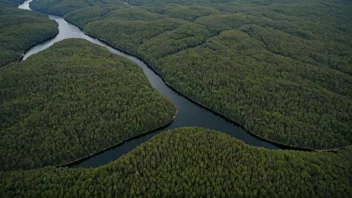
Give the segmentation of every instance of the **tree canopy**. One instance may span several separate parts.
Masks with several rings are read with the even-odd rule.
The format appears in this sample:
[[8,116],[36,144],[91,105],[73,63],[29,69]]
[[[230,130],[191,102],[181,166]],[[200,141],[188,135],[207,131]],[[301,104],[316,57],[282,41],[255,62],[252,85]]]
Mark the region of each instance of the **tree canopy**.
[[226,134],[202,128],[180,128],[165,132],[155,136],[132,151],[107,165],[97,168],[86,169],[82,168],[77,169],[48,167],[35,170],[0,172],[0,193],[6,197],[110,197],[348,197],[352,197],[351,175],[352,171],[351,146],[343,149],[336,153],[305,152],[282,150],[274,151],[250,146]]
[[0,0],[0,67],[10,63],[17,60],[21,57],[23,52],[33,45],[57,34],[58,32],[57,24],[46,16],[41,15],[27,10],[22,10],[15,8],[21,1],[10,1]]
[[286,145],[317,149],[326,149],[346,146],[352,144],[352,94],[351,90],[352,78],[352,36],[351,15],[352,4],[347,0],[329,1],[316,0],[310,1],[258,1],[252,0],[210,1],[206,0],[176,1],[126,0],[127,4],[117,1],[107,1],[93,0],[88,2],[64,0],[52,1],[36,0],[33,4],[33,8],[46,12],[64,15],[66,19],[80,26],[85,32],[108,42],[112,45],[139,56],[157,70],[169,84],[185,95],[241,124],[254,134],[266,139]]
[[53,45],[48,49],[32,56],[22,62],[10,64],[0,68],[0,165],[0,170],[32,169],[52,165],[59,165],[84,157],[102,150],[127,139],[163,126],[171,122],[177,110],[172,102],[162,96],[152,87],[140,68],[129,60],[117,55],[113,54],[104,48],[81,39],[68,39]]

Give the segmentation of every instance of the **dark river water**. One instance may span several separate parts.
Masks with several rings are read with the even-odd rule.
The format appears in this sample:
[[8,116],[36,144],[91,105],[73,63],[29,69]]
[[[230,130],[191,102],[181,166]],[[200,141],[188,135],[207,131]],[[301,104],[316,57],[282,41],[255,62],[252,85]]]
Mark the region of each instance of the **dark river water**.
[[[253,146],[263,147],[269,149],[279,149],[278,147],[252,136],[239,126],[226,120],[190,101],[169,88],[158,75],[149,68],[139,59],[115,49],[103,43],[96,39],[86,35],[77,27],[67,22],[61,17],[49,15],[49,18],[56,21],[59,25],[59,34],[53,39],[35,46],[25,53],[23,60],[24,61],[30,56],[47,48],[59,41],[70,38],[81,38],[105,47],[113,53],[125,57],[134,62],[143,69],[144,73],[149,80],[152,86],[159,91],[159,93],[168,98],[174,103],[178,111],[174,121],[169,126],[164,129],[153,132],[131,140],[92,157],[69,167],[97,167],[108,163],[114,160],[132,150],[152,137],[166,130],[182,127],[191,127],[196,126],[216,130],[230,135],[245,142],[246,143]],[[33,0],[28,0],[19,6],[20,9],[26,9],[30,10],[29,3]]]

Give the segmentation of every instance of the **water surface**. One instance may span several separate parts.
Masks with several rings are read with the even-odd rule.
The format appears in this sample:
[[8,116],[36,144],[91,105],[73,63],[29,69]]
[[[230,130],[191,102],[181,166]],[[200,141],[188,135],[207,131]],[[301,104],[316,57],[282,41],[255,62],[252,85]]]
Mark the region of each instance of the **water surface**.
[[[59,34],[53,39],[37,45],[32,48],[24,55],[23,60],[25,60],[30,56],[43,50],[46,49],[55,43],[68,38],[80,38],[85,39],[93,43],[103,46],[113,53],[125,57],[134,62],[141,68],[148,79],[153,88],[157,89],[162,95],[170,99],[175,105],[178,111],[174,121],[169,126],[164,129],[156,131],[128,141],[116,147],[99,154],[69,167],[97,167],[108,163],[116,159],[122,155],[130,151],[146,141],[155,135],[160,133],[163,131],[180,127],[201,127],[216,130],[230,135],[245,142],[250,145],[270,149],[279,149],[278,147],[252,136],[239,126],[222,118],[198,105],[191,102],[168,87],[159,76],[152,71],[147,65],[137,58],[115,49],[103,43],[96,39],[84,34],[79,28],[67,22],[61,17],[49,15],[49,18],[56,21],[59,25]],[[18,7],[24,9],[29,9],[29,3],[33,0],[28,0]]]

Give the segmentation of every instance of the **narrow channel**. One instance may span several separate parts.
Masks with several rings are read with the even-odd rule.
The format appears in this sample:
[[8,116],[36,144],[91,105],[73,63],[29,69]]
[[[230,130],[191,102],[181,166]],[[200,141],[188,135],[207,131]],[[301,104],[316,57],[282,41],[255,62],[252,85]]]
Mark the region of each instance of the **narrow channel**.
[[[90,158],[73,165],[69,167],[81,167],[88,168],[101,166],[115,160],[121,156],[132,150],[152,137],[164,131],[180,127],[201,127],[216,130],[230,135],[250,145],[270,149],[281,149],[274,145],[259,139],[251,135],[239,126],[207,110],[185,98],[168,87],[161,78],[142,61],[135,57],[124,53],[105,44],[100,41],[85,34],[77,27],[65,21],[63,17],[48,15],[51,20],[55,20],[59,25],[59,34],[53,39],[37,45],[30,49],[24,54],[23,61],[32,55],[46,49],[55,43],[68,38],[82,38],[106,48],[113,53],[125,57],[134,62],[140,67],[142,68],[144,73],[150,82],[153,88],[157,89],[162,95],[170,99],[175,105],[178,111],[174,121],[167,127],[125,142],[117,146]],[[17,8],[30,10],[29,4],[33,0],[27,0]]]

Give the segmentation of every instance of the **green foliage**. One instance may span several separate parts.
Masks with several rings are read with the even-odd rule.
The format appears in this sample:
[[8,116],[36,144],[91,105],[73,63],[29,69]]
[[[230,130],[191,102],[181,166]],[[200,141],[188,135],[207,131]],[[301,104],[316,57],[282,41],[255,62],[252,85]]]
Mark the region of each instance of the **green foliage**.
[[238,13],[234,14],[215,14],[199,18],[194,22],[205,26],[208,29],[214,32],[218,32],[231,29],[237,28],[243,25],[252,23],[252,20],[249,19],[249,17],[242,13]]
[[0,0],[0,8],[10,7],[14,7],[19,5],[20,4],[24,2],[24,0]]
[[113,162],[101,167],[92,169],[77,169],[46,167],[42,169],[23,171],[0,172],[0,193],[5,197],[81,197],[85,196],[112,197],[247,197],[352,197],[351,177],[352,171],[351,146],[336,153],[301,152],[295,151],[271,151],[266,149],[248,146],[242,142],[222,133],[210,130],[198,128],[181,128],[159,134],[137,148]]
[[[2,138],[0,142],[0,194],[4,197],[85,197],[135,197],[139,196],[164,197],[352,197],[352,191],[352,148],[349,146],[335,153],[302,152],[294,151],[275,151],[249,146],[240,141],[218,132],[197,128],[187,128],[177,129],[160,134],[110,164],[95,169],[74,169],[49,167],[39,168],[48,165],[57,165],[94,153],[128,138],[166,124],[172,119],[176,108],[153,90],[139,69],[128,61],[94,45],[81,40],[68,40],[59,43],[21,63],[11,64],[0,69],[0,134]],[[243,125],[253,133],[266,139],[293,146],[325,149],[350,145],[352,141],[352,100],[351,83],[352,45],[351,4],[344,0],[332,1],[310,0],[297,1],[283,0],[278,2],[250,0],[192,0],[188,1],[162,0],[128,0],[130,6],[116,0],[92,0],[82,1],[60,0],[36,0],[32,5],[36,10],[63,15],[88,33],[107,41],[114,46],[138,55],[150,63],[174,87],[191,98]],[[12,6],[10,3],[0,0],[0,5]],[[40,168],[35,170],[16,170],[16,169]]]
[[[191,98],[241,124],[255,134],[272,141],[293,146],[323,149],[346,146],[352,144],[352,94],[351,90],[352,78],[352,24],[351,3],[344,0],[332,1],[312,0],[294,1],[284,0],[276,2],[251,0],[215,1],[202,0],[180,1],[131,0],[126,2],[134,6],[114,10],[95,21],[94,20],[82,26],[86,32],[109,42],[114,46],[138,55],[149,63],[162,74],[168,83]],[[163,17],[153,19],[151,11]],[[38,5],[43,0],[37,0]],[[54,6],[61,6],[61,2]],[[177,22],[171,18],[178,18]]]
[[0,67],[10,63],[17,60],[21,57],[23,52],[33,45],[41,41],[46,38],[53,36],[58,33],[57,24],[46,17],[26,10],[20,10],[11,6],[13,4],[1,5],[2,2],[7,3],[3,0],[0,4]]
[[329,68],[319,67],[303,63],[294,59],[271,53],[264,43],[252,38],[243,31],[232,30],[223,32],[218,36],[212,38],[199,47],[185,50],[173,55],[165,57],[157,61],[156,67],[166,79],[180,91],[215,110],[224,114],[240,123],[254,133],[264,138],[295,146],[319,148],[321,149],[348,145],[352,142],[351,123],[352,108],[351,91],[346,85],[352,83],[351,76]]
[[164,9],[162,13],[165,15],[167,15],[173,18],[180,18],[185,20],[192,21],[199,17],[208,15],[216,13],[220,13],[217,10],[209,7],[198,5],[184,6],[176,4],[166,4]]
[[10,64],[0,69],[0,159],[0,170],[32,169],[50,165],[57,165],[69,162],[97,152],[134,136],[150,131],[167,124],[172,120],[176,110],[173,104],[159,94],[150,85],[140,68],[126,59],[111,53],[104,48],[80,39],[70,39],[58,43],[48,49],[33,56],[23,62]]
[[[145,60],[152,64],[158,59],[178,52],[182,50],[190,47],[194,47],[201,44],[205,42],[206,40],[211,34],[207,29],[200,25],[187,23],[174,30],[166,32],[150,39],[146,41],[139,47],[137,53],[141,56],[143,56]],[[163,43],[163,47],[161,49],[159,46],[160,43]]]
[[176,19],[168,19],[152,21],[127,21],[111,18],[109,18],[104,20],[92,22],[84,26],[84,30],[89,34],[94,35],[99,35],[98,37],[103,39],[112,44],[124,50],[134,53],[137,51],[137,47],[145,41],[162,33],[173,30],[181,26],[184,22],[180,20]]
[[74,11],[78,9],[85,8],[91,6],[86,0],[73,0],[75,1],[69,0],[47,0],[43,1],[40,1],[40,3],[37,3],[37,1],[32,2],[30,7],[36,10],[40,10],[45,12],[59,15],[64,15],[70,12]]
[[135,20],[148,21],[152,21],[157,20],[161,18],[164,18],[164,16],[153,13],[137,7],[130,7],[128,8],[115,10],[109,13],[106,17],[109,18],[115,18],[123,20]]
[[[31,8],[47,13],[55,14],[60,15],[65,15],[73,11],[80,9],[89,8],[90,6],[94,6],[98,5],[103,6],[106,8],[110,6],[113,8],[116,6],[122,6],[125,4],[124,3],[118,0],[43,0],[36,0],[31,3]],[[90,8],[89,11],[93,11]],[[88,14],[86,13],[81,13],[84,14]],[[94,15],[94,10],[93,13]]]
[[107,6],[93,6],[81,9],[71,12],[68,14],[67,14],[65,18],[69,21],[73,22],[80,27],[82,27],[88,23],[93,21],[103,19],[106,14],[110,13],[110,11],[121,8],[117,6],[105,5]]

